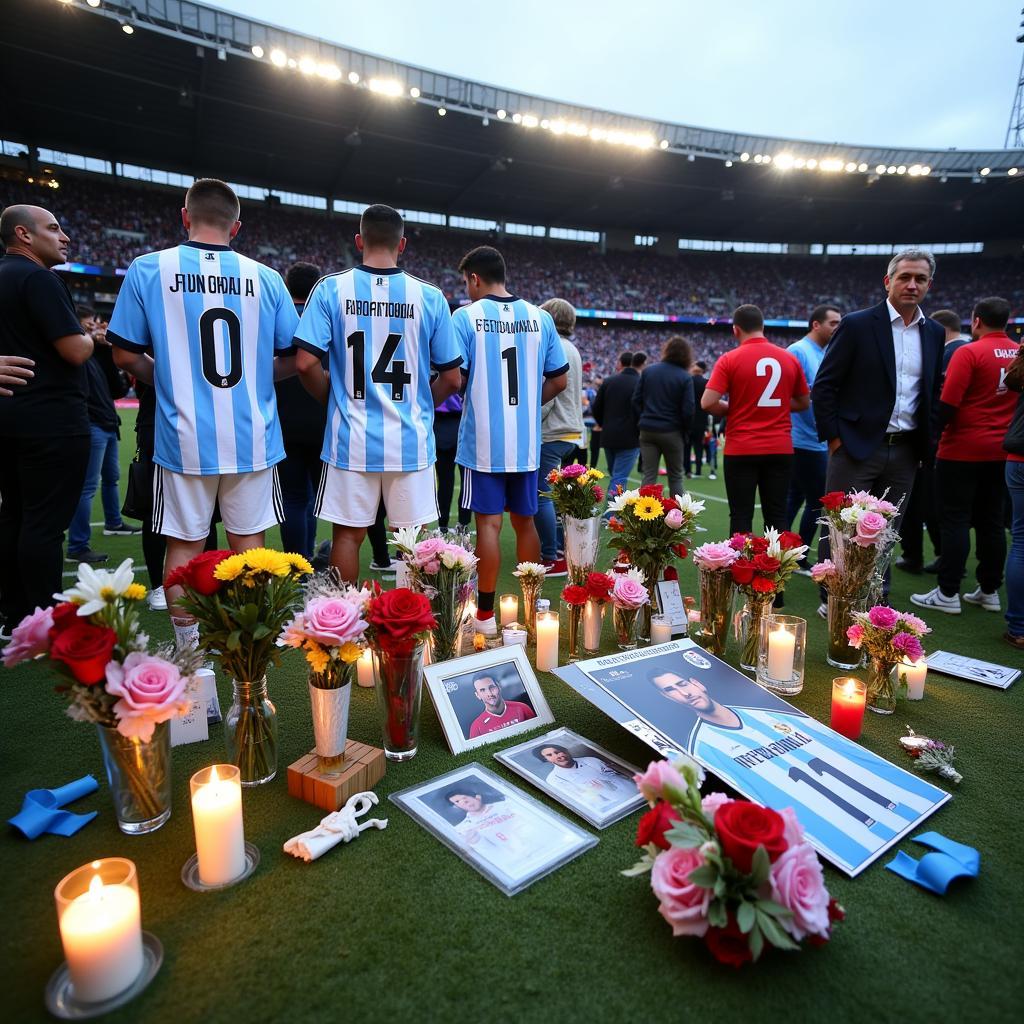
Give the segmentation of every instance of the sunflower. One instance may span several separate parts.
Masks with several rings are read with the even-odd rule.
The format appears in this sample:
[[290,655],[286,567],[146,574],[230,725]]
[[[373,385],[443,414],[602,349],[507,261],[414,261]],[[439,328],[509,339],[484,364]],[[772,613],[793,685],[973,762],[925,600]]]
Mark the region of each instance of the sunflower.
[[232,581],[237,579],[246,569],[246,553],[232,555],[222,560],[215,566],[213,574],[216,579],[223,581]]
[[243,553],[246,566],[250,573],[265,572],[272,575],[279,576],[288,575],[292,568],[290,557],[276,550],[264,548],[254,548]]
[[284,556],[288,561],[293,572],[300,575],[313,573],[313,567],[307,559],[300,555],[293,553],[286,553]]
[[128,600],[137,601],[141,600],[145,597],[147,592],[145,587],[141,583],[132,582],[126,589],[123,596]]
[[637,519],[644,521],[649,521],[657,519],[664,515],[664,508],[660,501],[653,497],[642,497],[636,501],[633,507],[633,512]]

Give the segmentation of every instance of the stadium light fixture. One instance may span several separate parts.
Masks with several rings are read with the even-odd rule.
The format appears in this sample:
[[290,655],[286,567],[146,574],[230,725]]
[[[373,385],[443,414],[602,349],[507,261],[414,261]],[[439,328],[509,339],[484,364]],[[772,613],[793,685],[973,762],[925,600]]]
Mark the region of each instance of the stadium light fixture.
[[446,108],[442,106],[437,109],[438,116],[442,117],[446,116],[447,112]]
[[549,130],[551,126],[550,120],[545,118],[540,121],[540,127],[544,130]]
[[921,175],[926,176],[931,174],[932,169],[929,165],[924,165],[921,169]]
[[293,70],[297,68],[298,64],[297,60],[294,58],[288,58],[287,63],[287,67]]
[[669,141],[666,139],[661,139],[659,143],[659,148],[662,150],[667,150],[669,147]]
[[404,87],[401,82],[391,79],[385,79],[371,78],[368,84],[371,91],[384,96],[394,98],[401,96],[404,91]]
[[906,174],[907,169],[906,165],[898,165],[895,172],[899,175],[903,175]]
[[759,154],[755,154],[752,161],[756,164],[761,164],[762,160],[762,156]]
[[307,55],[300,58],[298,63],[299,71],[305,75],[312,75],[316,73],[317,67],[316,61],[310,56]]
[[262,46],[258,45],[251,46],[251,52],[254,57],[261,60],[264,56],[264,50]]
[[409,89],[410,96],[414,99],[421,97],[421,91],[418,87],[414,86]]
[[846,163],[844,168],[847,173],[854,173],[857,169],[857,164],[851,161]]
[[[568,127],[565,121],[561,119],[556,119],[555,121],[547,123],[547,126],[552,133],[560,136],[566,133],[568,129]],[[542,121],[542,127],[544,127],[544,123]]]
[[875,167],[875,172],[880,175],[886,173],[886,165],[880,164]]
[[740,154],[740,158],[741,162],[748,162],[750,159],[750,155],[747,151]]
[[868,166],[866,162],[861,162],[857,167],[858,172],[863,173],[868,172]]
[[275,48],[270,51],[270,60],[273,65],[280,68],[285,67],[288,61],[287,54],[279,48]]
[[134,28],[131,24],[126,22],[121,22],[121,29],[126,35],[130,35],[134,34]]
[[328,81],[335,82],[339,81],[341,77],[341,72],[340,68],[333,64],[329,63],[320,63],[317,67],[317,74],[321,77]]
[[907,173],[911,176],[915,177],[920,175],[921,169],[921,165],[917,164],[913,164],[907,168]]
[[791,153],[782,153],[775,157],[774,163],[777,168],[784,171],[793,168],[795,160]]
[[801,157],[798,157],[793,160],[793,166],[797,169],[803,169],[807,166],[807,162],[805,158]]
[[763,157],[763,163],[768,164],[772,163],[773,159],[770,154],[765,154]]
[[1018,175],[1018,168],[1012,167],[1007,170],[1007,175],[1011,177]]
[[523,127],[530,128],[536,128],[539,124],[539,120],[534,114],[524,114],[521,121]]
[[730,168],[733,166],[733,161],[730,159],[725,161],[725,167]]
[[806,167],[811,170],[815,169],[818,165],[818,161],[814,158],[809,158],[806,162]]
[[496,115],[499,120],[504,120],[507,116],[507,112],[503,109],[497,109]]
[[359,83],[360,77],[358,73],[352,70],[348,75],[348,80],[351,84],[355,85]]
[[522,121],[522,115],[517,112],[512,115],[512,119],[515,124],[520,124]]
[[842,160],[835,157],[830,157],[822,160],[819,165],[821,171],[828,173],[834,173],[841,172],[844,167]]
[[983,177],[987,176],[991,173],[991,168],[987,167],[980,168],[979,174]]
[[101,0],[87,0],[87,5],[92,8],[97,8],[100,6]]

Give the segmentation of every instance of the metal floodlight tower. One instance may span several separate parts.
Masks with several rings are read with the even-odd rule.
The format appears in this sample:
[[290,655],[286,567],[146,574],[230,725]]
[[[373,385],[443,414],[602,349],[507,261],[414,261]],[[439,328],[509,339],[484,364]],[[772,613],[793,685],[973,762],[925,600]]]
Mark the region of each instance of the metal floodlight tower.
[[[1006,149],[1024,147],[1024,53],[1022,59],[1013,103],[1004,146]],[[1016,37],[1016,43],[1024,44],[1024,31]],[[1024,20],[1019,25],[1023,31],[1024,29]],[[1024,7],[1020,12],[1024,16]]]

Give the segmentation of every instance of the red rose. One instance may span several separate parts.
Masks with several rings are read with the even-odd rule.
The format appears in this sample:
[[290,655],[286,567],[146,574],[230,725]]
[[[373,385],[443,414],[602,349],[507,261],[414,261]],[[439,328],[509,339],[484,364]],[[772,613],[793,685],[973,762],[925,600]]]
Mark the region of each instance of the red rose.
[[775,861],[787,848],[785,837],[785,820],[776,811],[748,801],[730,801],[721,805],[715,813],[714,823],[724,855],[731,859],[736,870],[743,874],[749,874],[752,869],[752,859],[758,846],[764,846],[771,861]]
[[50,655],[51,659],[64,662],[78,682],[87,685],[94,685],[104,680],[106,666],[110,660],[117,640],[115,631],[105,626],[97,626],[83,619],[59,632],[53,640]]
[[78,606],[69,602],[64,602],[54,607],[52,614],[53,625],[49,632],[51,643],[58,634],[71,627],[80,621],[87,621],[77,615]]
[[750,543],[751,549],[754,554],[762,554],[767,552],[768,544],[768,540],[763,537],[750,537]]
[[738,969],[753,959],[749,944],[749,939],[740,930],[734,918],[731,914],[725,928],[710,927],[704,937],[705,944],[718,961]]
[[620,520],[613,515],[609,520],[607,525],[612,532],[620,533],[624,532],[624,527]]
[[653,497],[661,500],[663,493],[663,485],[658,485],[652,484],[650,485],[644,485],[639,488],[639,495],[642,497]]
[[686,545],[682,543],[673,546],[672,549],[673,553],[680,559],[685,559],[688,553],[688,549]]
[[373,626],[377,640],[381,647],[395,653],[410,653],[417,634],[436,628],[436,620],[431,610],[429,599],[422,594],[416,593],[407,588],[398,588],[380,594],[370,602],[367,612],[367,621]]
[[671,805],[665,801],[659,800],[655,806],[644,814],[638,823],[635,845],[642,848],[651,843],[664,850],[669,849],[670,844],[665,837],[665,832],[671,828],[673,823],[681,818]]
[[753,560],[753,565],[756,571],[767,573],[773,573],[777,571],[781,564],[780,560],[763,553],[755,556]]
[[789,550],[801,546],[803,543],[801,536],[797,533],[790,531],[785,531],[780,534],[779,539],[780,547],[784,550]]
[[767,594],[775,592],[776,586],[773,581],[762,576],[758,576],[753,579],[751,585],[753,590],[758,593]]
[[754,570],[753,563],[748,560],[740,559],[733,563],[730,570],[733,581],[738,585],[745,585],[750,583],[754,576]]
[[602,488],[598,485],[594,485],[593,489],[593,493],[595,502],[599,502],[603,501],[604,496],[604,492]]
[[679,577],[678,572],[674,566],[668,566],[663,572],[663,579],[666,581],[678,581]]
[[666,513],[672,510],[679,510],[679,504],[672,498],[668,497],[664,497],[660,499],[665,512]]
[[588,598],[588,587],[570,584],[564,588],[562,595],[567,604],[572,605],[580,606],[585,604]]
[[607,601],[611,590],[614,584],[613,578],[604,573],[590,573],[587,578],[585,586],[588,596],[592,599],[600,601]]
[[203,596],[209,596],[216,593],[222,589],[225,582],[214,578],[214,570],[219,563],[235,553],[229,550],[217,550],[200,553],[184,565],[172,570],[167,576],[164,582],[165,588],[178,586],[188,588]]
[[843,491],[833,491],[822,496],[820,500],[822,507],[830,511],[837,511],[843,506],[846,496]]

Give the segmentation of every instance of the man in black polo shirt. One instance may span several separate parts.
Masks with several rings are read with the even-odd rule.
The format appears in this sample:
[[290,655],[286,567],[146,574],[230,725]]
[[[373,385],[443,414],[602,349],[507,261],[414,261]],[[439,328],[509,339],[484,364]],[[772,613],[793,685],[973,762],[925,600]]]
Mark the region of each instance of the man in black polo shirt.
[[34,360],[33,376],[0,400],[0,610],[5,634],[34,608],[52,604],[54,593],[62,590],[62,542],[79,498],[89,458],[90,437],[84,364],[93,352],[93,340],[82,332],[67,285],[49,268],[66,262],[68,239],[53,214],[37,206],[17,205],[6,208],[0,216],[0,242],[7,250],[0,262],[0,355]]

